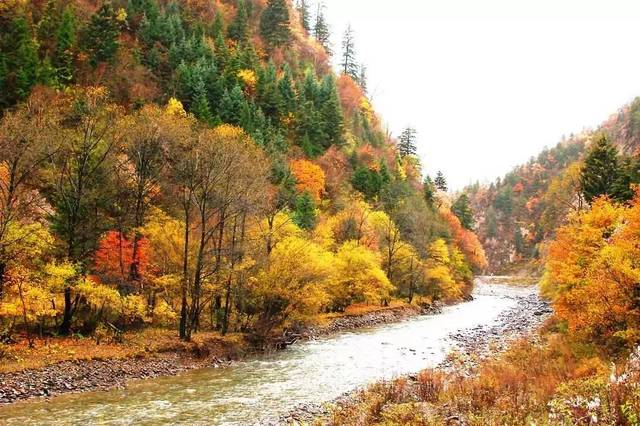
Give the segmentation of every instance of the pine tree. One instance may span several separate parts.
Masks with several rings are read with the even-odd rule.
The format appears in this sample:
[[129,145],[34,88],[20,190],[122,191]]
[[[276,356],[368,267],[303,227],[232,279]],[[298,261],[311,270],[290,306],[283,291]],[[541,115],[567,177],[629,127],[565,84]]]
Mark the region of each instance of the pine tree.
[[248,38],[248,19],[249,17],[245,2],[244,0],[238,0],[237,7],[237,11],[236,15],[231,23],[228,28],[228,34],[229,38],[238,42],[245,42]]
[[435,179],[434,182],[436,189],[440,191],[447,192],[448,190],[446,179],[444,175],[441,171],[438,171]]
[[72,9],[68,5],[63,12],[60,24],[55,33],[56,43],[55,55],[53,63],[56,70],[58,80],[63,84],[67,85],[72,82],[74,74],[74,50],[76,46],[77,39],[76,34],[76,18]]
[[317,41],[325,50],[330,56],[332,53],[330,42],[330,32],[328,24],[324,15],[324,4],[321,2],[319,2],[316,17],[316,21],[314,27],[314,36]]
[[368,93],[368,85],[367,68],[366,66],[363,62],[359,67],[360,72],[357,81],[359,85],[366,96]]
[[269,0],[267,5],[261,16],[260,27],[260,31],[261,35],[269,48],[276,48],[285,45],[289,42],[291,36],[289,11],[285,0]]
[[424,180],[423,185],[423,193],[424,199],[427,204],[430,208],[433,208],[435,204],[435,200],[436,188],[434,183],[430,176],[427,175]]
[[213,117],[207,96],[205,87],[204,82],[200,81],[200,84],[197,85],[195,97],[192,103],[191,112],[200,120],[208,124],[213,124]]
[[31,89],[38,81],[40,63],[38,53],[38,45],[30,29],[28,24],[24,18],[20,17],[13,20],[6,44],[16,51],[9,58],[7,70],[15,72],[15,98],[13,101],[24,98],[29,95]]
[[342,56],[341,67],[342,73],[351,77],[354,81],[358,81],[359,73],[358,65],[356,61],[355,44],[353,31],[350,23],[345,31],[342,43],[342,47],[343,51]]
[[319,99],[319,104],[321,108],[323,131],[327,138],[322,145],[324,149],[328,149],[332,145],[340,145],[343,140],[344,120],[342,108],[337,89],[336,83],[333,76],[330,74],[324,78],[320,88]]
[[463,227],[469,230],[473,230],[475,223],[472,210],[470,206],[469,198],[466,194],[462,194],[453,204],[451,210],[459,219]]
[[119,46],[118,40],[119,32],[119,24],[111,4],[107,2],[93,15],[86,31],[84,41],[85,50],[89,53],[89,60],[92,66],[96,67],[99,63],[111,61],[114,57]]
[[626,177],[622,170],[617,150],[614,145],[610,142],[606,135],[601,134],[594,142],[585,159],[581,175],[581,186],[584,197],[588,202],[592,202],[596,198],[600,196],[607,196],[616,201],[625,201],[628,193],[624,182]]
[[307,32],[311,31],[309,8],[306,0],[300,0],[297,2],[296,9],[298,10],[303,28]]
[[310,230],[315,227],[317,216],[315,205],[313,198],[307,191],[295,198],[295,209],[293,213],[293,220],[299,227],[305,230]]
[[398,151],[401,157],[403,158],[407,156],[417,156],[416,135],[417,133],[415,129],[411,127],[407,127],[401,134],[399,138],[398,147]]

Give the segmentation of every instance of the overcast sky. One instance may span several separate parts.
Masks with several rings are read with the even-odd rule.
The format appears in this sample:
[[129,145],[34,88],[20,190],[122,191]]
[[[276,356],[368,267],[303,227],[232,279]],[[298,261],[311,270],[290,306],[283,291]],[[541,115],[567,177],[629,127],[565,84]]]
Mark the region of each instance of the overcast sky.
[[553,146],[564,136],[599,124],[640,93],[640,1],[623,0],[325,0],[326,12],[334,37],[333,46],[338,58],[343,31],[349,22],[355,31],[358,59],[368,65],[370,91],[375,105],[394,135],[398,135],[404,127],[411,125],[419,131],[419,153],[428,174],[442,169],[454,190],[472,182],[492,180],[541,151],[546,146]]

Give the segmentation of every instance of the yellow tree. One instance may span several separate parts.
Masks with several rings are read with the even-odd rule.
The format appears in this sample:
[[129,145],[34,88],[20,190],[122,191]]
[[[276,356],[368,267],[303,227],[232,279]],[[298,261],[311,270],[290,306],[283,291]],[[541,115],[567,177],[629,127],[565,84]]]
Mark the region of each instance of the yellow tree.
[[331,296],[333,309],[343,310],[349,305],[355,302],[381,303],[389,299],[393,287],[381,267],[379,255],[366,247],[359,245],[354,241],[348,241],[341,246],[335,256],[335,278],[327,290]]
[[333,255],[318,245],[302,238],[293,236],[286,238],[274,247],[267,266],[251,280],[250,290],[259,315],[255,325],[257,336],[264,338],[268,337],[272,330],[290,320],[302,320],[320,311],[321,307],[325,305],[327,300],[326,289],[331,279],[334,275]]

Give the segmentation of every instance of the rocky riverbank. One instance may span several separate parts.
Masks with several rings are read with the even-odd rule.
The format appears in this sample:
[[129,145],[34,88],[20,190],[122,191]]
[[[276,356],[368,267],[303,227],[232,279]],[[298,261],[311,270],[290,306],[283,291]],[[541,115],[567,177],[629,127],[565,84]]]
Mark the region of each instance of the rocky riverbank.
[[[455,349],[445,361],[435,367],[444,370],[455,370],[458,374],[471,375],[482,361],[488,358],[493,357],[507,349],[511,343],[518,339],[525,338],[535,339],[537,335],[536,331],[552,313],[549,302],[539,297],[536,286],[524,288],[520,287],[511,294],[502,296],[516,300],[516,306],[504,312],[491,324],[453,333],[449,337],[454,343]],[[336,407],[345,406],[356,403],[361,393],[357,390],[343,395],[329,404],[316,404],[304,405],[297,407],[284,417],[261,424],[274,425],[304,424],[316,422],[323,423],[322,419],[329,415]],[[493,285],[497,282],[488,277],[480,279],[485,283]],[[406,378],[411,383],[416,381],[417,375],[410,375]],[[504,286],[500,283],[497,287]]]
[[[13,403],[34,398],[46,398],[67,393],[75,393],[123,388],[129,381],[176,375],[186,371],[200,368],[225,367],[247,355],[246,345],[228,344],[223,341],[209,341],[187,348],[181,347],[159,353],[152,353],[134,357],[91,360],[78,360],[58,362],[40,368],[4,373],[0,373],[0,405]],[[409,317],[427,313],[435,313],[440,309],[440,305],[424,308],[404,305],[357,315],[349,315],[333,319],[326,325],[302,329],[286,337],[288,344],[301,339],[312,339],[338,332],[400,321]]]

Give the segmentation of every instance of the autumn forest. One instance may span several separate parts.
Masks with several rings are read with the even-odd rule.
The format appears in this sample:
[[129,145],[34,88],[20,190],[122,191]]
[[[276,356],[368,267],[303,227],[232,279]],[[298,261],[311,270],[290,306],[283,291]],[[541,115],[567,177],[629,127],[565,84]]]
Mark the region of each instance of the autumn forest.
[[[332,32],[322,2],[279,0],[8,0],[0,3],[0,404],[68,392],[51,381],[18,390],[23,375],[64,371],[65,362],[166,363],[186,369],[215,366],[223,358],[239,363],[322,335],[316,330],[344,330],[455,310],[478,299],[478,275],[503,275],[540,286],[533,296],[542,309],[521,314],[542,321],[472,368],[436,369],[375,384],[350,400],[304,421],[314,424],[453,424],[543,424],[639,424],[640,408],[636,346],[640,339],[640,156],[640,99],[630,103],[596,129],[568,137],[495,182],[452,191],[443,172],[428,176],[416,149],[423,136],[410,126],[397,136],[388,131],[369,94],[366,64],[360,61],[353,30],[348,26],[338,47],[330,42]],[[105,390],[110,386],[75,387],[71,376],[55,372],[68,391]],[[136,373],[121,380],[176,374],[163,371],[156,374]]]

